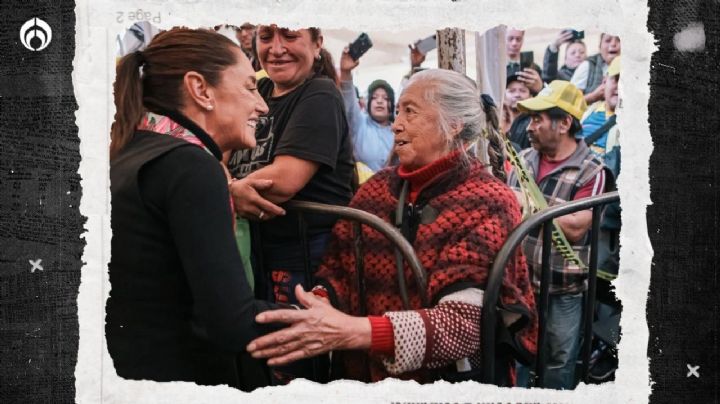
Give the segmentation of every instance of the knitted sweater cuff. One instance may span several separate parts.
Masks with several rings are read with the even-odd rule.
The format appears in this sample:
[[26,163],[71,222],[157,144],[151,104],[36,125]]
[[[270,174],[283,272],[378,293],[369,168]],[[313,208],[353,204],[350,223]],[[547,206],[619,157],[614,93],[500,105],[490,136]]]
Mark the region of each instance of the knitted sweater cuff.
[[394,353],[394,335],[391,320],[384,316],[368,316],[371,326],[371,346],[370,350],[372,354],[376,354],[388,356],[392,356]]

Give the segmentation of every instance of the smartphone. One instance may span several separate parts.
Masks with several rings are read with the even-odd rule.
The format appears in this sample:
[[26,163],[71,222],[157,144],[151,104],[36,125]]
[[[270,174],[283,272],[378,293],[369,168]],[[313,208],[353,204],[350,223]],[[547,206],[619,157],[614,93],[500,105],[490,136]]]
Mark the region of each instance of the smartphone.
[[584,39],[584,31],[571,30],[573,37],[572,35],[572,40],[580,40]]
[[372,42],[369,37],[366,33],[361,33],[355,41],[349,45],[349,54],[355,62],[373,46]]
[[531,51],[520,52],[520,68],[523,69],[527,68],[531,68],[534,62],[533,58],[534,60],[533,52]]
[[415,44],[415,48],[424,55],[425,55],[430,51],[437,47],[437,43],[436,34],[433,35],[417,41]]

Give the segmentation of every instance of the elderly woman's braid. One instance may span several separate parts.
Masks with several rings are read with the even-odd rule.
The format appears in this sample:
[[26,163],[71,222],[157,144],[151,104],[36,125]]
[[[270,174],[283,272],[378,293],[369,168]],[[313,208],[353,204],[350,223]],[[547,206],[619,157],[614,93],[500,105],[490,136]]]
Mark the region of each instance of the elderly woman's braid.
[[493,174],[502,181],[506,181],[507,177],[503,168],[504,158],[504,145],[501,136],[503,136],[499,128],[499,117],[495,103],[489,95],[483,94],[481,98],[486,119],[487,129],[486,127],[487,138],[489,143],[488,154]]

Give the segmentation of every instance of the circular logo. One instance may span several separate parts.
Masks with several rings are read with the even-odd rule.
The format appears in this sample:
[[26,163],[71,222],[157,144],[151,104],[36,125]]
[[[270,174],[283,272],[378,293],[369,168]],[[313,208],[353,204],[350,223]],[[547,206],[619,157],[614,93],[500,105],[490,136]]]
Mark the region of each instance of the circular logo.
[[23,24],[20,30],[20,39],[23,46],[32,51],[40,51],[46,48],[52,40],[52,31],[49,25],[44,21],[38,18],[32,18]]

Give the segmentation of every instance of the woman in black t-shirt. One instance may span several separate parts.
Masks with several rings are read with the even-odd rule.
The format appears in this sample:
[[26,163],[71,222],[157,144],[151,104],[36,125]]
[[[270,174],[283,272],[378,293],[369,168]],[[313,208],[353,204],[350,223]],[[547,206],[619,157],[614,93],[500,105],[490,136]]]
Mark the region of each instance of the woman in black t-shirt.
[[[312,276],[325,250],[335,219],[326,215],[304,215],[305,226],[301,229],[298,217],[292,211],[287,214],[278,207],[267,209],[260,204],[270,201],[277,204],[290,200],[303,200],[343,206],[348,204],[352,196],[351,184],[354,164],[343,100],[337,86],[337,77],[330,55],[322,46],[323,38],[318,28],[291,30],[271,25],[258,27],[256,38],[259,61],[269,77],[259,81],[258,87],[270,110],[267,124],[256,131],[257,146],[253,149],[235,152],[227,165],[236,179],[230,186],[238,215],[252,221],[252,238],[256,275],[256,293],[269,300],[280,303],[297,303],[293,288],[298,284],[313,285]],[[303,377],[322,382],[327,379],[316,371],[327,373],[325,367],[310,364],[301,362],[291,368],[277,369],[273,372],[278,382],[284,382],[294,377]],[[272,180],[272,186],[265,190],[255,190],[249,182],[254,179]],[[306,245],[302,243],[301,232],[307,232]]]
[[[237,179],[231,186],[237,212],[240,216],[255,221],[253,236],[254,251],[263,273],[256,277],[258,284],[256,290],[267,293],[270,300],[286,303],[296,303],[293,288],[298,283],[310,284],[304,263],[306,258],[310,259],[310,268],[313,272],[323,252],[334,222],[333,218],[320,215],[306,215],[306,227],[308,235],[309,256],[302,250],[298,218],[292,213],[287,214],[281,209],[266,210],[257,204],[264,198],[277,204],[293,199],[318,202],[336,205],[347,205],[352,195],[351,186],[353,165],[352,152],[342,98],[336,85],[337,77],[328,52],[322,48],[322,36],[317,28],[291,30],[272,25],[258,27],[256,40],[260,63],[269,76],[258,83],[259,90],[269,107],[268,122],[256,132],[257,146],[253,149],[235,152],[229,162],[230,171]],[[248,179],[272,179],[272,188],[256,192],[249,184]]]

